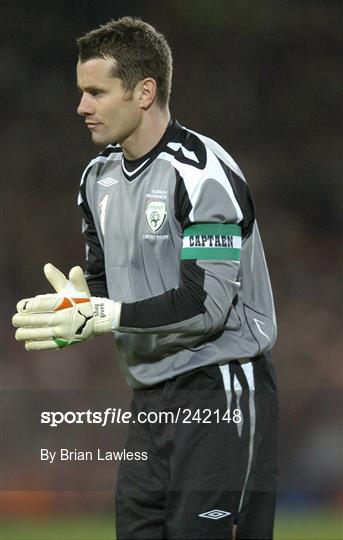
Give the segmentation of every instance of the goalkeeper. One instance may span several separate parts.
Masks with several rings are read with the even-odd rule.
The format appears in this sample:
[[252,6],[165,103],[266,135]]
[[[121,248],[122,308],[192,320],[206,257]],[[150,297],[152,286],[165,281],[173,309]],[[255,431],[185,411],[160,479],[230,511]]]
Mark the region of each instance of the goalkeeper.
[[132,414],[142,411],[219,410],[222,414],[239,408],[241,422],[150,424],[130,423],[126,451],[148,451],[149,460],[121,462],[117,484],[116,521],[118,540],[272,538],[275,506],[278,407],[276,382],[270,352],[277,336],[272,292],[250,188],[237,164],[227,152],[214,141],[183,126],[170,117],[169,106],[172,72],[172,55],[165,38],[146,22],[126,17],[89,32],[78,40],[77,82],[82,97],[78,109],[94,141],[103,151],[89,163],[82,176],[79,197],[86,243],[86,275],[78,266],[71,269],[68,279],[50,263],[43,270],[55,292],[20,301],[12,323],[17,326],[16,337],[28,350],[59,349],[112,331],[116,340],[120,366],[133,391]]

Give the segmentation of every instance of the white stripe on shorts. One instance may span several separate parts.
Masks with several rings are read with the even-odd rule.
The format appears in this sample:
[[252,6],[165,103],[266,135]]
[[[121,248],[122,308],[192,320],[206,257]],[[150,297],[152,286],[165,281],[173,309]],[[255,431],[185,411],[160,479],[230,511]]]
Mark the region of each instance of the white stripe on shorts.
[[251,362],[247,363],[241,364],[242,369],[244,372],[249,388],[249,404],[250,426],[249,449],[249,453],[247,470],[244,484],[241,495],[238,511],[239,513],[241,511],[244,499],[247,484],[251,469],[252,461],[253,457],[254,445],[256,422],[255,394],[255,384],[254,379],[253,366]]

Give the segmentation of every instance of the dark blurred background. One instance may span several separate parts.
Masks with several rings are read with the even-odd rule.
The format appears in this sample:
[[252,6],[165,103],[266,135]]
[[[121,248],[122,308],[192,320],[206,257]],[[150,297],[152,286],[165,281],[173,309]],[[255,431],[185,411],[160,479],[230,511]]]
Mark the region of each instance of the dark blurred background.
[[[87,485],[93,475],[114,479],[116,467],[107,464],[100,475],[96,468],[88,467],[86,476],[68,468],[59,472],[59,481],[42,479],[38,461],[33,458],[23,465],[17,448],[29,448],[36,431],[28,422],[35,399],[42,395],[60,396],[59,407],[66,410],[63,391],[91,396],[114,396],[110,406],[128,406],[131,394],[118,368],[112,336],[58,353],[28,353],[16,341],[9,321],[18,299],[50,291],[41,269],[48,260],[66,272],[75,264],[83,265],[83,242],[80,230],[80,216],[76,203],[80,175],[87,162],[98,152],[76,111],[79,97],[75,86],[76,37],[112,18],[131,14],[145,19],[165,34],[173,51],[175,68],[171,112],[182,124],[219,141],[236,159],[252,187],[276,300],[280,336],[273,352],[281,393],[280,506],[320,504],[338,505],[342,498],[342,429],[339,417],[343,377],[342,368],[341,210],[342,146],[342,1],[329,0],[76,0],[3,0],[1,12],[1,150],[2,310],[3,321],[1,383],[6,399],[2,398],[2,439],[9,482],[5,483],[5,513],[18,515],[26,511],[102,509],[113,504],[106,484]],[[63,475],[74,478],[74,495],[66,495]],[[113,438],[122,441],[126,433],[113,430]],[[11,418],[19,418],[14,427]],[[46,489],[51,495],[41,496]]]

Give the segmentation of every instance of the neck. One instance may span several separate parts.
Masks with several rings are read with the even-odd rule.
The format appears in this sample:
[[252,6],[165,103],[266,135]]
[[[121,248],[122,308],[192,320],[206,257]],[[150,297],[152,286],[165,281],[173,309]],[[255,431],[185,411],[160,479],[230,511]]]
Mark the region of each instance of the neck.
[[157,108],[154,110],[150,110],[146,111],[134,132],[126,139],[121,144],[123,152],[126,159],[133,160],[140,158],[156,146],[162,137],[168,125],[170,118],[169,108],[162,110]]

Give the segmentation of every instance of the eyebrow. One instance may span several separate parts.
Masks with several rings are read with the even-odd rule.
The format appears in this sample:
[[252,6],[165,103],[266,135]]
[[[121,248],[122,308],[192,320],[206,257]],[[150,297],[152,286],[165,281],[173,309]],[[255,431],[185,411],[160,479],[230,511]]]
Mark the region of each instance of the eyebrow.
[[88,86],[82,89],[77,83],[77,89],[81,92],[90,92],[99,91],[103,91],[105,90],[101,87],[93,85]]

